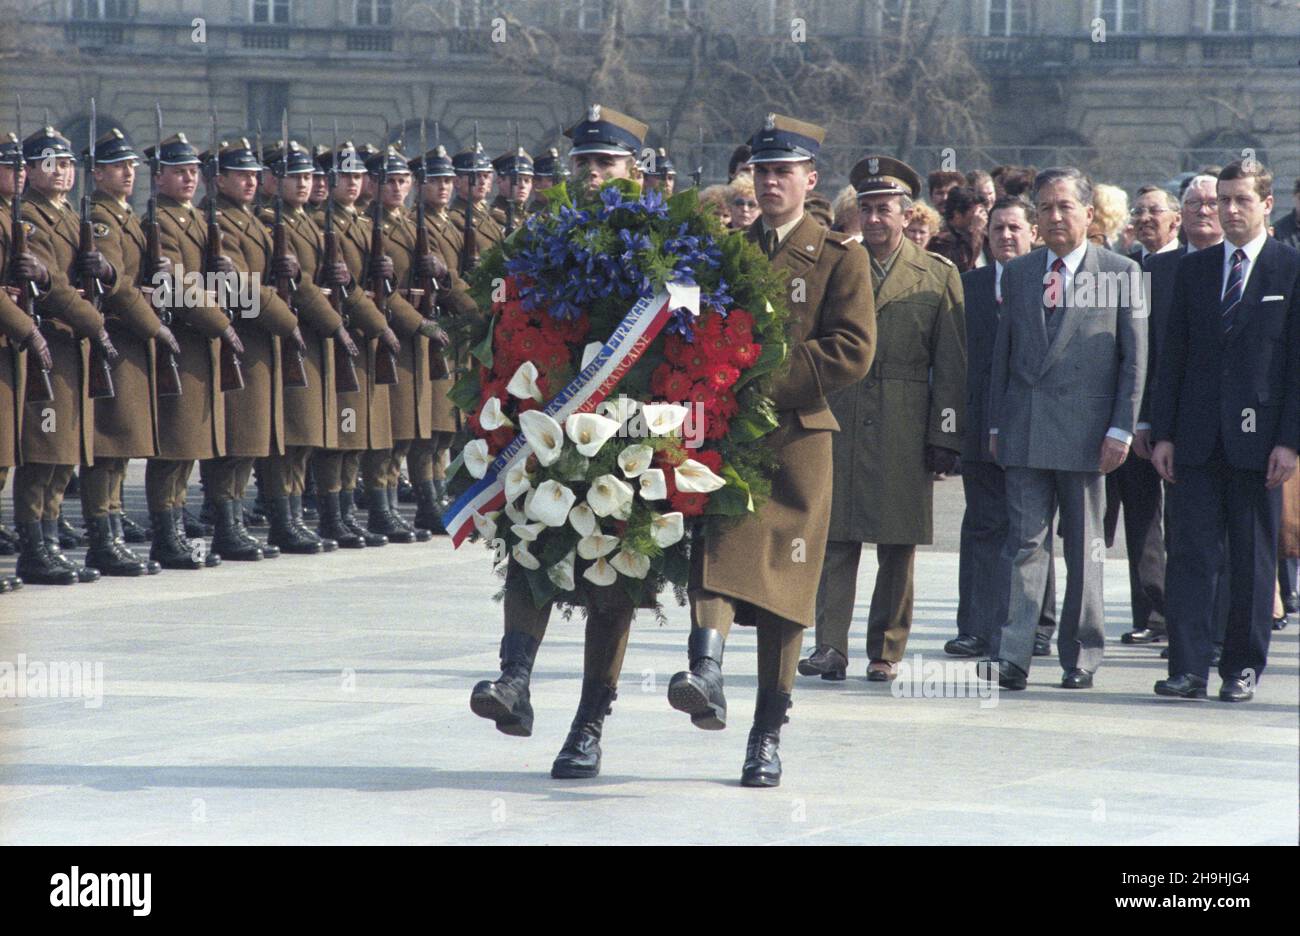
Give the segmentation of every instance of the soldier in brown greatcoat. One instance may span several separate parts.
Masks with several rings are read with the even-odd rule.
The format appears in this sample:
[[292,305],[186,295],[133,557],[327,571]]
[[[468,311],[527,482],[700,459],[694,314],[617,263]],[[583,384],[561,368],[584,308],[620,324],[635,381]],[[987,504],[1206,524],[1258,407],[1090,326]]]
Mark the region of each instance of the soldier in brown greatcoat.
[[474,237],[469,249],[463,251],[458,260],[457,272],[463,278],[467,278],[478,258],[503,239],[504,232],[493,216],[487,197],[492,187],[493,171],[492,163],[483,151],[480,143],[473,148],[457,153],[453,158],[455,177],[455,198],[448,211],[450,223],[463,234],[465,227],[466,206],[472,205],[470,227]]
[[528,205],[534,181],[534,166],[532,158],[521,146],[515,150],[502,154],[492,161],[496,179],[497,197],[493,200],[491,211],[493,219],[502,230],[503,237],[520,227],[527,218],[529,210]]

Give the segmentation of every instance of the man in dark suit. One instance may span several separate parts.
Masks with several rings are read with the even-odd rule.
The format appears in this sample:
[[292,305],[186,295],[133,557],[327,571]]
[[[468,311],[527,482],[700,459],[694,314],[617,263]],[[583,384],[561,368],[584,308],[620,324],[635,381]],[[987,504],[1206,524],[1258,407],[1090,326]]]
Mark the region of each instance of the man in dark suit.
[[1236,702],[1249,700],[1266,664],[1275,584],[1282,483],[1296,470],[1300,422],[1300,253],[1268,236],[1266,222],[1273,205],[1271,173],[1254,159],[1227,165],[1218,177],[1217,202],[1225,243],[1187,256],[1180,262],[1164,337],[1153,408],[1153,466],[1171,486],[1167,611],[1171,642],[1168,679],[1156,682],[1156,694],[1189,698],[1205,696],[1211,657],[1213,579],[1220,563],[1225,533],[1229,544],[1230,613],[1219,672],[1223,680],[1219,699]]
[[[1036,211],[1023,197],[1003,196],[996,201],[990,214],[989,237],[994,263],[963,274],[967,348],[967,410],[961,450],[965,510],[962,522],[959,569],[958,636],[944,645],[948,655],[967,657],[983,656],[988,652],[992,633],[1004,619],[1010,570],[1003,556],[1008,527],[1004,472],[988,452],[987,399],[992,357],[1002,303],[1000,284],[1005,262],[1029,252],[1037,236]],[[1035,638],[1034,655],[1050,654],[1050,637],[1055,625],[1055,564],[1049,563],[1043,605]]]
[[1296,178],[1293,190],[1294,209],[1279,219],[1274,228],[1274,237],[1283,244],[1300,249],[1300,178]]

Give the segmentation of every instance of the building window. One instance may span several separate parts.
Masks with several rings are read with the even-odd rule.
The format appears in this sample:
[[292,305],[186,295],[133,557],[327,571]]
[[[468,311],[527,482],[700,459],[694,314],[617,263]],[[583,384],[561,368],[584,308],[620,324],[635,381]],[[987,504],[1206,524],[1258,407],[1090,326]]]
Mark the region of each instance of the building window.
[[696,12],[702,0],[665,0],[665,17],[669,29],[684,30],[690,28],[690,20],[692,13]]
[[1103,20],[1108,33],[1129,33],[1142,31],[1141,0],[1097,0],[1097,16]]
[[355,0],[355,22],[356,26],[369,27],[375,26],[384,27],[392,26],[392,0]]
[[251,22],[255,24],[272,25],[287,25],[290,21],[290,0],[251,0]]
[[562,10],[561,21],[563,28],[584,31],[593,31],[600,30],[604,25],[606,0],[567,0]]
[[1249,32],[1252,28],[1252,13],[1250,0],[1212,0],[1210,11],[1210,30],[1214,32]]
[[134,0],[71,0],[71,18],[75,20],[121,20],[129,18],[133,13]]
[[1008,36],[1026,34],[1029,30],[1029,0],[988,0],[986,27],[986,36]]

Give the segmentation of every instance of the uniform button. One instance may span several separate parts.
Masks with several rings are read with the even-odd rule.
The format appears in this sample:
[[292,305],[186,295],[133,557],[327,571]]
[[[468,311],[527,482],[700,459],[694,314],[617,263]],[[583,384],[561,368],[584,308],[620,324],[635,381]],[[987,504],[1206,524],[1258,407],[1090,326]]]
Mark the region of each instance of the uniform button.
[[873,420],[871,419],[866,419],[865,418],[864,423],[865,426],[869,426],[873,425]]

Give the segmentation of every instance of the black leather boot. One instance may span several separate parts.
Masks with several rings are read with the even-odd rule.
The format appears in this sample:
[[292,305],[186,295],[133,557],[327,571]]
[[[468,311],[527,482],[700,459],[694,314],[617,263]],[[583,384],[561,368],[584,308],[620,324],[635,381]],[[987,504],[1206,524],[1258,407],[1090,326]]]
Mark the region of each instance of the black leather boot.
[[202,535],[189,534],[191,517],[186,507],[173,508],[173,525],[178,540],[186,550],[199,559],[205,567],[211,568],[221,565],[221,556],[212,550]]
[[299,534],[320,544],[322,553],[338,550],[338,543],[332,539],[322,538],[304,524],[304,511],[301,495],[288,495],[290,520],[294,528]]
[[177,570],[197,570],[203,567],[203,560],[194,553],[188,541],[183,541],[178,537],[176,517],[172,510],[150,514],[152,541],[150,552],[150,559],[157,562],[162,568]]
[[62,549],[75,549],[87,545],[87,539],[61,514],[57,521],[57,527],[59,544]]
[[71,568],[65,563],[55,561],[47,552],[42,523],[38,520],[17,524],[20,549],[15,572],[27,583],[49,585],[76,585],[79,579],[75,567]]
[[398,492],[396,488],[390,487],[386,489],[389,502],[389,511],[395,522],[414,537],[416,542],[429,542],[432,538],[432,532],[426,529],[418,527],[405,519],[400,510]]
[[318,554],[323,550],[318,537],[304,535],[305,531],[300,531],[293,521],[289,496],[277,496],[271,499],[270,512],[270,527],[268,542],[286,553],[301,554]]
[[[145,566],[145,574],[150,575],[158,574],[161,570],[161,564],[151,559],[142,557],[127,546],[129,540],[125,523],[130,522],[124,512],[113,512],[108,515],[115,542],[126,553],[142,562]],[[137,542],[148,542],[148,537],[144,536]],[[132,523],[138,530],[140,528]]]
[[0,522],[0,556],[5,556],[14,555],[18,552],[19,546],[19,541],[17,533],[13,530]]
[[389,542],[400,544],[410,544],[416,541],[413,531],[409,532],[403,528],[391,511],[386,489],[379,488],[367,490],[368,508],[368,518],[366,528],[368,532],[385,536]]
[[789,720],[786,713],[791,703],[791,694],[776,690],[759,688],[756,700],[754,723],[749,735],[740,784],[747,787],[779,787],[781,776],[781,765],[778,752],[781,726]]
[[113,515],[116,519],[115,523],[121,539],[127,544],[142,544],[149,541],[148,531],[134,521],[124,512],[117,512]]
[[399,474],[398,484],[395,490],[398,502],[407,504],[416,503],[416,498],[415,487],[404,474]]
[[389,541],[385,535],[372,532],[358,522],[355,515],[356,503],[356,491],[344,489],[339,494],[340,522],[354,533],[361,537],[367,547],[377,547],[386,545]]
[[512,631],[505,634],[501,642],[501,676],[495,681],[484,680],[474,686],[471,696],[471,709],[476,715],[493,720],[498,730],[508,735],[526,737],[531,736],[534,716],[530,701],[530,677],[539,643],[537,639],[523,632]]
[[257,546],[262,551],[264,559],[272,559],[280,556],[280,550],[277,546],[263,541],[252,534],[247,528],[245,521],[248,512],[243,507],[242,500],[235,500],[236,508],[234,513],[235,523],[239,537],[247,543]]
[[23,580],[17,576],[0,576],[0,593],[5,593],[21,589],[23,586]]
[[86,554],[85,561],[87,566],[98,570],[104,575],[126,577],[134,577],[146,574],[146,564],[116,541],[110,516],[102,516],[89,518],[90,544]]
[[584,678],[579,706],[568,735],[552,766],[551,776],[556,779],[570,779],[596,777],[599,773],[601,760],[600,742],[604,719],[611,711],[611,705],[617,696],[616,689],[605,685],[602,681]]
[[679,672],[671,678],[668,690],[668,699],[673,708],[690,714],[692,723],[705,730],[722,730],[726,724],[726,702],[723,690],[723,678],[721,668],[724,640],[720,632],[711,628],[694,628],[688,640],[689,672]]
[[195,517],[186,507],[180,508],[182,520],[184,525],[182,532],[187,539],[197,539],[211,537],[215,531],[212,524]]
[[317,531],[323,540],[336,542],[341,549],[357,549],[366,547],[364,539],[358,534],[354,532],[342,521],[340,498],[339,492],[329,493],[321,491],[317,494],[320,516],[319,526]]
[[239,504],[232,500],[213,501],[216,517],[216,524],[211,545],[212,552],[220,556],[223,560],[242,561],[260,561],[263,557],[263,551],[255,541],[250,543],[251,536],[241,535],[242,526],[238,522]]
[[98,581],[102,575],[98,570],[83,565],[79,565],[62,553],[61,547],[60,524],[61,518],[44,517],[42,521],[42,529],[44,534],[46,551],[52,561],[62,564],[76,573],[80,583],[89,583]]
[[441,521],[441,511],[435,482],[430,480],[417,483],[415,489],[417,509],[413,519],[415,528],[427,530],[435,534],[441,534],[446,533]]

